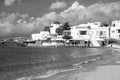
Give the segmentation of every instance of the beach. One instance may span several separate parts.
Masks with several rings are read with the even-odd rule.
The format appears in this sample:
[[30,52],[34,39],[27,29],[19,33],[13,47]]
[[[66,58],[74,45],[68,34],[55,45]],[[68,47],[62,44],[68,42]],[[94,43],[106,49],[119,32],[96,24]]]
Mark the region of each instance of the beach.
[[79,69],[79,67],[74,70],[62,72],[52,76],[44,78],[32,79],[35,80],[120,80],[120,75],[119,77],[120,71],[120,46],[116,44],[113,44],[112,46],[114,52],[115,50],[114,54],[112,54],[105,56],[100,59],[94,60],[96,61],[88,62],[87,64],[87,62],[82,65],[83,66],[79,65],[79,66],[81,66]]

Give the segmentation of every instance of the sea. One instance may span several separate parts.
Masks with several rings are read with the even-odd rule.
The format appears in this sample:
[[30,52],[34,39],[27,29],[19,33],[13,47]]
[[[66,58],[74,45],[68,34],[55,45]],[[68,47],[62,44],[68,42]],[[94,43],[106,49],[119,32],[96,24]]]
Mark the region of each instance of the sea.
[[72,69],[74,64],[76,64],[93,58],[98,57],[104,54],[110,53],[114,53],[112,52],[112,48],[103,47],[99,48],[94,48],[76,47],[69,47],[71,46],[65,47],[16,47],[0,46],[0,80],[41,80],[41,78],[45,78],[51,76],[60,72]]

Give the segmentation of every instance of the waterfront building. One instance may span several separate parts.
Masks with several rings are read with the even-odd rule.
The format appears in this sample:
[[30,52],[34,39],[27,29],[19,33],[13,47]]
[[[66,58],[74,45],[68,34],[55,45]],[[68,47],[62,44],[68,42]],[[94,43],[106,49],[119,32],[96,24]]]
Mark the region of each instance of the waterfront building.
[[79,24],[81,25],[71,27],[71,35],[73,40],[89,40],[90,39],[89,30],[90,29],[88,24]]
[[103,41],[106,39],[109,39],[109,27],[106,27],[102,26],[102,28],[100,22],[93,22],[95,23],[81,24],[80,25],[71,27],[71,32],[72,40],[74,40],[75,42],[75,40],[80,43],[80,41],[90,41],[91,42],[91,46],[101,46]]
[[89,30],[89,34],[91,38],[102,39],[109,39],[109,27],[101,26],[99,24],[93,23],[89,23],[90,29]]
[[58,36],[51,34],[49,34],[49,36],[46,40],[42,40],[42,45],[45,46],[59,46],[64,45],[64,38],[63,40],[62,36]]
[[75,26],[70,27],[70,29],[68,30],[63,30],[62,36],[61,34],[60,36],[57,32],[56,34],[56,29],[61,27],[63,25],[58,22],[55,22],[51,24],[50,28],[50,32],[46,31],[41,31],[41,32],[36,34],[32,34],[32,39],[35,40],[39,40],[43,41],[43,45],[45,42],[45,46],[46,44],[49,45],[59,45],[61,43],[63,44],[61,45],[66,44],[73,44],[78,45],[80,44],[81,46],[81,42],[83,44],[87,44],[87,46],[90,42],[90,46],[99,47],[105,45],[106,42],[104,41],[108,40],[108,42],[110,38],[114,38],[119,39],[120,37],[120,20],[115,20],[117,21],[113,21],[111,27],[109,26],[105,27],[107,26],[101,26],[101,23],[100,22],[96,22],[92,23],[82,24]]
[[[72,36],[74,40],[90,40],[90,38],[95,38],[100,34],[97,33],[95,32],[102,31],[103,27],[100,27],[100,22],[94,22],[94,23],[80,24],[81,25],[71,27],[71,36]],[[95,34],[99,34],[97,35]],[[104,37],[104,34],[103,35]]]
[[90,39],[92,46],[96,46],[97,47],[106,45],[105,44],[105,40],[109,39],[110,35],[109,34],[109,27],[101,26],[99,24],[93,23],[89,23],[90,29],[89,31]]
[[90,35],[87,33],[89,33],[89,29],[90,29],[88,24],[81,24],[77,26],[72,26],[70,30],[65,30],[63,33],[65,37],[66,35],[66,40],[67,38],[66,43],[66,44],[72,46],[89,46],[85,44],[89,44],[85,42],[88,42],[90,39]]
[[120,20],[115,20],[114,22],[113,20],[110,28],[110,37],[116,39],[120,39]]
[[32,36],[32,40],[46,40],[48,38],[49,34],[49,32],[47,31],[40,31],[40,33],[36,33],[31,35]]

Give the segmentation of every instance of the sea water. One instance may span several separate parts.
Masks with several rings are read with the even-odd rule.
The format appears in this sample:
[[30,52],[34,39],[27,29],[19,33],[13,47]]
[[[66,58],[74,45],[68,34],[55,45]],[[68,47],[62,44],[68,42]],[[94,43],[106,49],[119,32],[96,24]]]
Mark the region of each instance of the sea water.
[[79,63],[86,60],[93,57],[90,57],[94,55],[99,55],[109,53],[111,53],[111,48],[104,48],[106,47],[100,48],[91,48],[73,47],[36,47],[38,48],[32,47],[14,47],[0,46],[0,80],[30,80],[34,79],[45,78],[53,75],[57,73],[70,70],[74,70],[74,68],[71,69],[69,68],[73,66],[73,64]]

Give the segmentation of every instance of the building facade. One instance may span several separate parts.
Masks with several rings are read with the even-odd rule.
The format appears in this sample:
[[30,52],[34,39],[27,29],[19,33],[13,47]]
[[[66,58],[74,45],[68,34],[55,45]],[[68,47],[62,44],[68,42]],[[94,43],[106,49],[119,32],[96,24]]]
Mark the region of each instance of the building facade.
[[75,40],[89,40],[90,39],[89,30],[89,25],[87,24],[82,24],[80,25],[71,27],[71,35],[74,41]]
[[[120,39],[120,20],[115,20],[117,21],[113,21],[111,25],[106,27],[107,26],[101,26],[101,23],[99,22],[89,23],[85,24],[81,24],[77,26],[74,26],[70,27],[70,30],[65,30],[63,31],[63,35],[59,35],[56,33],[56,29],[59,28],[61,28],[59,27],[63,25],[58,22],[55,22],[51,24],[50,28],[50,32],[46,31],[41,31],[41,32],[36,34],[32,34],[32,39],[35,40],[47,40],[45,39],[50,38],[50,40],[54,42],[55,40],[55,42],[58,41],[62,41],[66,40],[69,41],[67,40],[71,41],[70,40],[74,42],[75,44],[77,43],[73,41],[90,41],[93,47],[94,46],[101,46],[101,42],[102,42],[111,38],[118,39]],[[66,38],[63,37],[66,36]],[[71,37],[73,38],[68,38]],[[58,37],[59,36],[61,37]]]
[[110,35],[109,34],[109,27],[101,26],[99,24],[93,23],[89,23],[90,29],[89,31],[90,35],[91,38],[100,39],[109,39]]
[[116,39],[120,39],[120,20],[115,20],[117,21],[113,21],[110,28],[110,37]]

